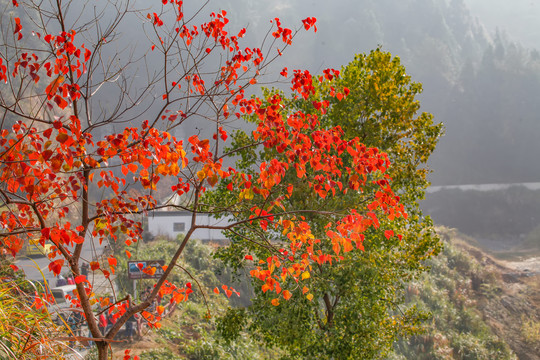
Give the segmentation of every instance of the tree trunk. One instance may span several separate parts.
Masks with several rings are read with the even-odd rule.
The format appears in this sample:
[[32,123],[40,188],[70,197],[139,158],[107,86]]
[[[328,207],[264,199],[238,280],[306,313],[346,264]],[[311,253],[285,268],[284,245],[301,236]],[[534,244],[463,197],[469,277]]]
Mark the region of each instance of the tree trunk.
[[108,343],[104,341],[97,341],[95,342],[98,352],[98,360],[106,360],[108,356]]

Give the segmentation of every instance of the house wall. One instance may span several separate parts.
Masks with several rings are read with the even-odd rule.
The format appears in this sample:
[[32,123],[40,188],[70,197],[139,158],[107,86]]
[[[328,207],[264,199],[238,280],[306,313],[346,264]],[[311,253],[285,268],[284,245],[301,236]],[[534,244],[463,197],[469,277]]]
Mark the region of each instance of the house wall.
[[[175,238],[180,234],[184,234],[189,230],[191,222],[191,213],[187,212],[165,211],[156,211],[148,215],[148,231],[153,235],[166,235]],[[211,229],[198,229],[193,233],[192,237],[204,241],[225,241],[227,239],[221,230]],[[206,214],[199,214],[197,217],[197,225],[205,225],[226,226],[229,222],[228,218],[216,219],[210,217]]]

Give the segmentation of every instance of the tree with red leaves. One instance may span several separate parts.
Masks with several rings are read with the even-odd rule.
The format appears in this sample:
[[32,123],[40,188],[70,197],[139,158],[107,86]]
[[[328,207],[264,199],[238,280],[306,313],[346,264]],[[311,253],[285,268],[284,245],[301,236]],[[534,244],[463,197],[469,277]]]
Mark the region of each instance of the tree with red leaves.
[[[246,97],[247,89],[255,85],[268,65],[288,47],[299,30],[316,30],[314,18],[305,18],[297,30],[286,29],[277,18],[271,21],[273,27],[262,47],[246,47],[243,43],[245,29],[229,29],[226,11],[211,12],[206,22],[200,19],[205,9],[187,13],[181,0],[154,1],[151,10],[133,10],[128,2],[104,5],[87,1],[88,8],[59,0],[46,2],[12,1],[17,10],[24,9],[33,17],[19,18],[12,12],[3,13],[3,24],[11,24],[0,53],[0,81],[4,82],[0,104],[3,113],[0,146],[1,251],[16,256],[30,238],[51,246],[49,270],[58,275],[66,265],[76,282],[77,296],[71,303],[82,310],[101,359],[106,359],[110,343],[132,314],[141,313],[153,326],[159,326],[159,315],[146,310],[158,296],[172,302],[186,301],[192,291],[191,284],[172,284],[167,279],[195,230],[208,227],[242,234],[242,227],[258,225],[261,231],[286,234],[287,243],[278,245],[251,239],[256,245],[271,251],[271,256],[257,259],[257,251],[244,258],[256,262],[251,275],[260,280],[263,291],[275,294],[271,303],[276,306],[294,296],[312,300],[310,289],[301,285],[313,269],[341,261],[345,253],[362,250],[365,231],[379,227],[380,218],[397,219],[408,216],[391,187],[388,156],[354,138],[346,139],[340,127],[321,127],[317,114],[283,111],[289,104],[276,92],[260,97]],[[142,226],[137,215],[162,208],[155,195],[157,191],[185,199],[177,207],[192,214],[185,237],[153,288],[140,302],[128,296],[110,301],[95,294],[88,278],[80,270],[88,262],[91,270],[109,277],[118,265],[113,254],[103,263],[81,257],[84,242],[101,242],[108,236],[129,246],[141,240]],[[300,191],[303,197],[308,189],[309,196],[328,198],[349,192],[372,191],[366,213],[350,208],[341,210],[327,225],[323,237],[314,235],[308,214],[325,212],[286,201]],[[228,133],[243,116],[256,117],[256,127],[244,150],[273,149],[276,157],[269,157],[249,169],[229,167],[242,151],[227,149]],[[330,68],[318,79],[305,70],[294,70],[290,76],[291,88],[299,98],[309,99],[316,87],[340,75]],[[119,51],[118,29],[129,16],[136,16],[148,40],[137,39],[137,48],[127,56]],[[217,216],[244,213],[247,208],[250,215],[221,227],[198,222],[199,213]],[[92,305],[98,303],[117,320],[107,332],[100,331]],[[219,184],[227,188],[226,201],[207,201]],[[347,88],[330,90],[328,96],[340,100],[347,96]],[[143,88],[137,88],[131,80],[146,75]],[[321,114],[330,104],[324,101],[315,105]],[[302,186],[287,180],[291,175],[302,181]],[[180,128],[187,140],[172,136]],[[230,296],[235,290],[224,284],[225,295]],[[298,286],[281,288],[292,279]],[[143,66],[144,74],[136,73]]]

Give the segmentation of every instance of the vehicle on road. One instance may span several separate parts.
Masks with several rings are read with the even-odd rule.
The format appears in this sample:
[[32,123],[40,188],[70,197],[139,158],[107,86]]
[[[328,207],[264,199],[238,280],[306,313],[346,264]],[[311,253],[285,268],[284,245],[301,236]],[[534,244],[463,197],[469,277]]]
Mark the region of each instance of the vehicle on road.
[[54,321],[61,323],[60,316],[64,319],[68,319],[71,311],[69,299],[76,298],[75,290],[76,292],[76,285],[64,285],[62,286],[55,287],[50,290],[53,297],[54,301],[48,305],[48,310],[52,317]]
[[41,245],[37,239],[30,239],[26,247],[26,254],[29,256],[47,256],[52,250],[52,245],[49,244]]

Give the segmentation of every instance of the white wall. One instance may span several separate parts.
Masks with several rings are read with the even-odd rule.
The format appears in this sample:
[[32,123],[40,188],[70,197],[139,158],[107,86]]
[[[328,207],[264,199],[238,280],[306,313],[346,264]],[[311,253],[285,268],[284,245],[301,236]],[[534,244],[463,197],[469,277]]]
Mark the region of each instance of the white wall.
[[[185,234],[190,228],[192,216],[190,212],[162,211],[156,211],[148,214],[148,231],[153,235],[167,235],[175,239],[180,234]],[[220,230],[212,229],[197,229],[191,237],[205,241],[223,241],[227,239]],[[206,225],[225,226],[229,223],[229,218],[216,219],[212,218],[205,214],[198,214],[196,223],[199,225]],[[175,229],[175,224],[184,224],[184,229],[180,230],[181,225]]]

